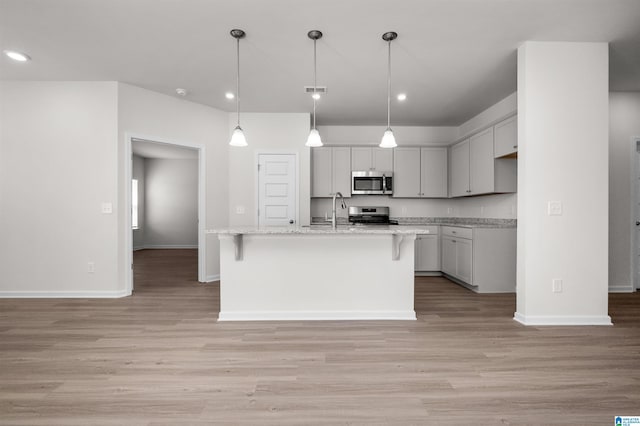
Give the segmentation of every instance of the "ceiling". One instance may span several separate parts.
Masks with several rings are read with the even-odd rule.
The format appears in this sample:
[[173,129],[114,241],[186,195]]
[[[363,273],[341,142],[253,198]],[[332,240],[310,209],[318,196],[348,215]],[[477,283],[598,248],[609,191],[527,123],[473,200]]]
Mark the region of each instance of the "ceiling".
[[311,112],[311,100],[302,87],[313,84],[313,43],[306,35],[311,28],[321,30],[325,36],[318,41],[318,85],[328,85],[328,93],[318,102],[318,125],[346,125],[385,124],[387,46],[380,36],[388,30],[400,33],[392,45],[392,93],[406,92],[406,102],[392,101],[392,125],[458,125],[516,90],[516,49],[525,40],[610,42],[610,90],[640,91],[640,0],[631,0],[322,0],[223,0],[0,0],[0,48],[24,51],[34,59],[26,64],[14,63],[3,55],[0,61],[1,80],[116,80],[174,96],[178,87],[188,90],[186,99],[227,111],[235,111],[235,101],[226,100],[224,92],[235,91],[235,41],[228,33],[233,28],[242,28],[248,35],[241,43],[241,111],[262,112]]
[[156,142],[138,139],[132,139],[132,153],[141,157],[156,159],[198,159],[198,150],[192,148],[182,147],[170,144]]

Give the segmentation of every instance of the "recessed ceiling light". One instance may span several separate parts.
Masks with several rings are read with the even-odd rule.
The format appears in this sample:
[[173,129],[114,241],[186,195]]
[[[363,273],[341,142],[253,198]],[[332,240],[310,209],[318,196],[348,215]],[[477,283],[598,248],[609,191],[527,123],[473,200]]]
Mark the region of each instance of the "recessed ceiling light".
[[4,50],[4,54],[8,57],[16,61],[21,62],[25,62],[31,60],[30,56],[24,53],[23,53],[16,51],[8,50]]
[[235,95],[233,93],[229,92],[227,92],[226,94],[225,92],[225,97],[230,100],[235,98]]
[[407,95],[403,93],[399,94],[397,96],[398,101],[403,101],[407,99]]
[[321,98],[321,97],[320,93],[314,93],[312,96],[313,99],[318,100]]
[[176,92],[179,96],[183,96],[183,97],[187,95],[187,90],[182,88],[178,88],[177,87]]

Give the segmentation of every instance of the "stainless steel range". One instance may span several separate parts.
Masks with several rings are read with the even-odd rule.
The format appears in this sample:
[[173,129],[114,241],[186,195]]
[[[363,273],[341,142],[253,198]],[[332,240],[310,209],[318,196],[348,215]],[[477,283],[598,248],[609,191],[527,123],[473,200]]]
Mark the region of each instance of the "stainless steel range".
[[348,219],[350,223],[364,225],[398,225],[397,221],[389,219],[389,207],[380,207],[358,206],[350,206],[348,209]]

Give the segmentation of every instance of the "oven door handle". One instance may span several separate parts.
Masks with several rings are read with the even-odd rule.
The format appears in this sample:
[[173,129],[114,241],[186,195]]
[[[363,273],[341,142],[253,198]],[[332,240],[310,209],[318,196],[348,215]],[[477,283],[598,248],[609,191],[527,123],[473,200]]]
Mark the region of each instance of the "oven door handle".
[[387,189],[386,177],[383,173],[382,178],[382,191],[383,195],[385,193]]

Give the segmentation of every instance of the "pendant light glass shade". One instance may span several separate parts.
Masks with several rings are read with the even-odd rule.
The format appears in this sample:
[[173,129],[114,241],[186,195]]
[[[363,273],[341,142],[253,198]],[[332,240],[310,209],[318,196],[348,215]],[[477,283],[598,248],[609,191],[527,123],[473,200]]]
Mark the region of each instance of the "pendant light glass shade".
[[314,128],[310,132],[307,141],[305,145],[309,147],[319,147],[323,146],[320,135],[318,130]]
[[390,92],[391,84],[391,41],[397,38],[398,34],[395,32],[387,32],[382,35],[383,40],[388,41],[388,76],[387,87],[388,91],[387,108],[387,127],[385,131],[380,144],[379,147],[384,148],[393,148],[398,147],[392,130],[390,126],[390,110],[391,96]]
[[230,146],[239,147],[244,147],[248,145],[243,131],[240,125],[240,114],[239,110],[240,100],[240,51],[239,49],[240,39],[245,37],[245,32],[242,30],[234,29],[230,31],[231,36],[235,38],[237,42],[237,76],[236,99],[237,125],[234,130],[229,144]]
[[248,145],[244,133],[240,126],[237,126],[233,131],[231,139],[229,143],[230,146],[241,147],[249,146]]
[[384,133],[380,144],[379,147],[384,148],[393,148],[397,147],[397,144],[393,132],[389,127]]
[[316,115],[317,81],[316,49],[316,44],[317,40],[323,36],[322,32],[317,30],[313,30],[308,32],[308,37],[313,40],[314,44],[314,92],[312,96],[313,100],[313,126],[309,134],[307,141],[305,145],[309,147],[319,147],[323,146],[323,144],[319,132],[316,127]]

